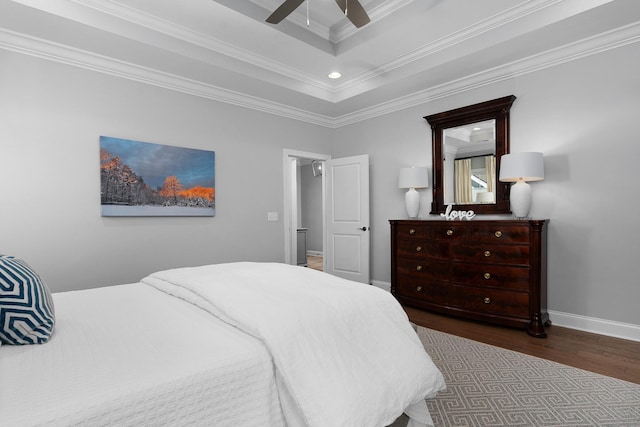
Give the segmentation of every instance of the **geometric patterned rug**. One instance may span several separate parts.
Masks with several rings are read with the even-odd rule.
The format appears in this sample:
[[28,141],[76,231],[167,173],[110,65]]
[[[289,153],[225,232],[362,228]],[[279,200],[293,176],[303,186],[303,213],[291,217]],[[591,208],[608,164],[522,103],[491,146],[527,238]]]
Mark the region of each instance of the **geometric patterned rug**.
[[588,426],[604,427],[640,426],[640,385],[620,380],[539,358],[418,326],[417,332],[428,353],[445,378],[448,388],[427,402],[435,426],[482,426],[543,426],[547,427]]

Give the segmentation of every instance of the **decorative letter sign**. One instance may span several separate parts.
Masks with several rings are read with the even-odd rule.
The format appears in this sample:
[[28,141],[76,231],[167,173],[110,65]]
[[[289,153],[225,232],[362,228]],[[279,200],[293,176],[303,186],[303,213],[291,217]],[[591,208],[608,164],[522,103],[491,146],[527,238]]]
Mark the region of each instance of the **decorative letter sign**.
[[452,211],[452,205],[447,205],[446,212],[439,215],[447,220],[470,220],[474,218],[475,214],[473,210],[465,211]]

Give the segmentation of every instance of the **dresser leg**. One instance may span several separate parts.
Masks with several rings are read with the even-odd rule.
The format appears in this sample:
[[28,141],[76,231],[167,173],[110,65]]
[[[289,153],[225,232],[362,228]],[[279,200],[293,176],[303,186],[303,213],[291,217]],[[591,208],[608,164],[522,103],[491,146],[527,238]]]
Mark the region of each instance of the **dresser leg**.
[[550,322],[547,313],[536,313],[531,320],[527,333],[532,336],[539,338],[543,338],[547,337],[547,333],[545,330],[545,325],[549,326]]

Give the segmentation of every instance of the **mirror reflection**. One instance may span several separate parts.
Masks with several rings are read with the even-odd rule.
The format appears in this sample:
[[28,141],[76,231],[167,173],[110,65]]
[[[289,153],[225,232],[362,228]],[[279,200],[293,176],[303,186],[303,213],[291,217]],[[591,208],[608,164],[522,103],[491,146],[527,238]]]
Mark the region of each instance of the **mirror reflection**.
[[477,214],[495,214],[510,213],[508,184],[498,181],[501,155],[509,153],[509,124],[510,109],[516,97],[511,95],[423,117],[431,126],[432,143],[433,177],[431,214],[443,214],[449,205],[454,210],[472,210]]
[[495,204],[496,164],[495,119],[443,129],[442,139],[443,143],[444,204]]

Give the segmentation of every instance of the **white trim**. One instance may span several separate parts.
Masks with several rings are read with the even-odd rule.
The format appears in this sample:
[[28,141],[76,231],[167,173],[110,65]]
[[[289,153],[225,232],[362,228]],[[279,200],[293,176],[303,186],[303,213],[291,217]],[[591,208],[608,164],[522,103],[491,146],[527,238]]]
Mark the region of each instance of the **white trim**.
[[71,47],[4,29],[0,27],[0,48],[11,51],[35,57],[117,77],[224,103],[247,108],[326,127],[333,128],[333,118],[283,104],[275,102],[172,74]]
[[0,28],[0,48],[106,74],[197,96],[330,128],[337,128],[369,119],[489,85],[518,76],[538,71],[640,41],[640,21],[617,29],[526,58],[418,92],[382,103],[338,117],[331,117],[270,101],[152,69],[37,38]]
[[307,255],[310,256],[318,256],[323,257],[323,253],[324,252],[320,251],[307,250]]
[[371,280],[371,285],[382,289],[388,292],[390,292],[391,288],[391,283],[389,282],[375,280]]
[[555,311],[550,310],[548,311],[552,325],[554,325],[579,330],[592,333],[640,342],[640,325],[637,325],[614,321]]
[[334,118],[333,128],[338,128],[405,109],[473,90],[503,81],[511,80],[516,77],[529,74],[586,57],[608,51],[640,41],[640,23],[637,22],[623,27],[540,53],[470,75],[435,86],[404,96]]

